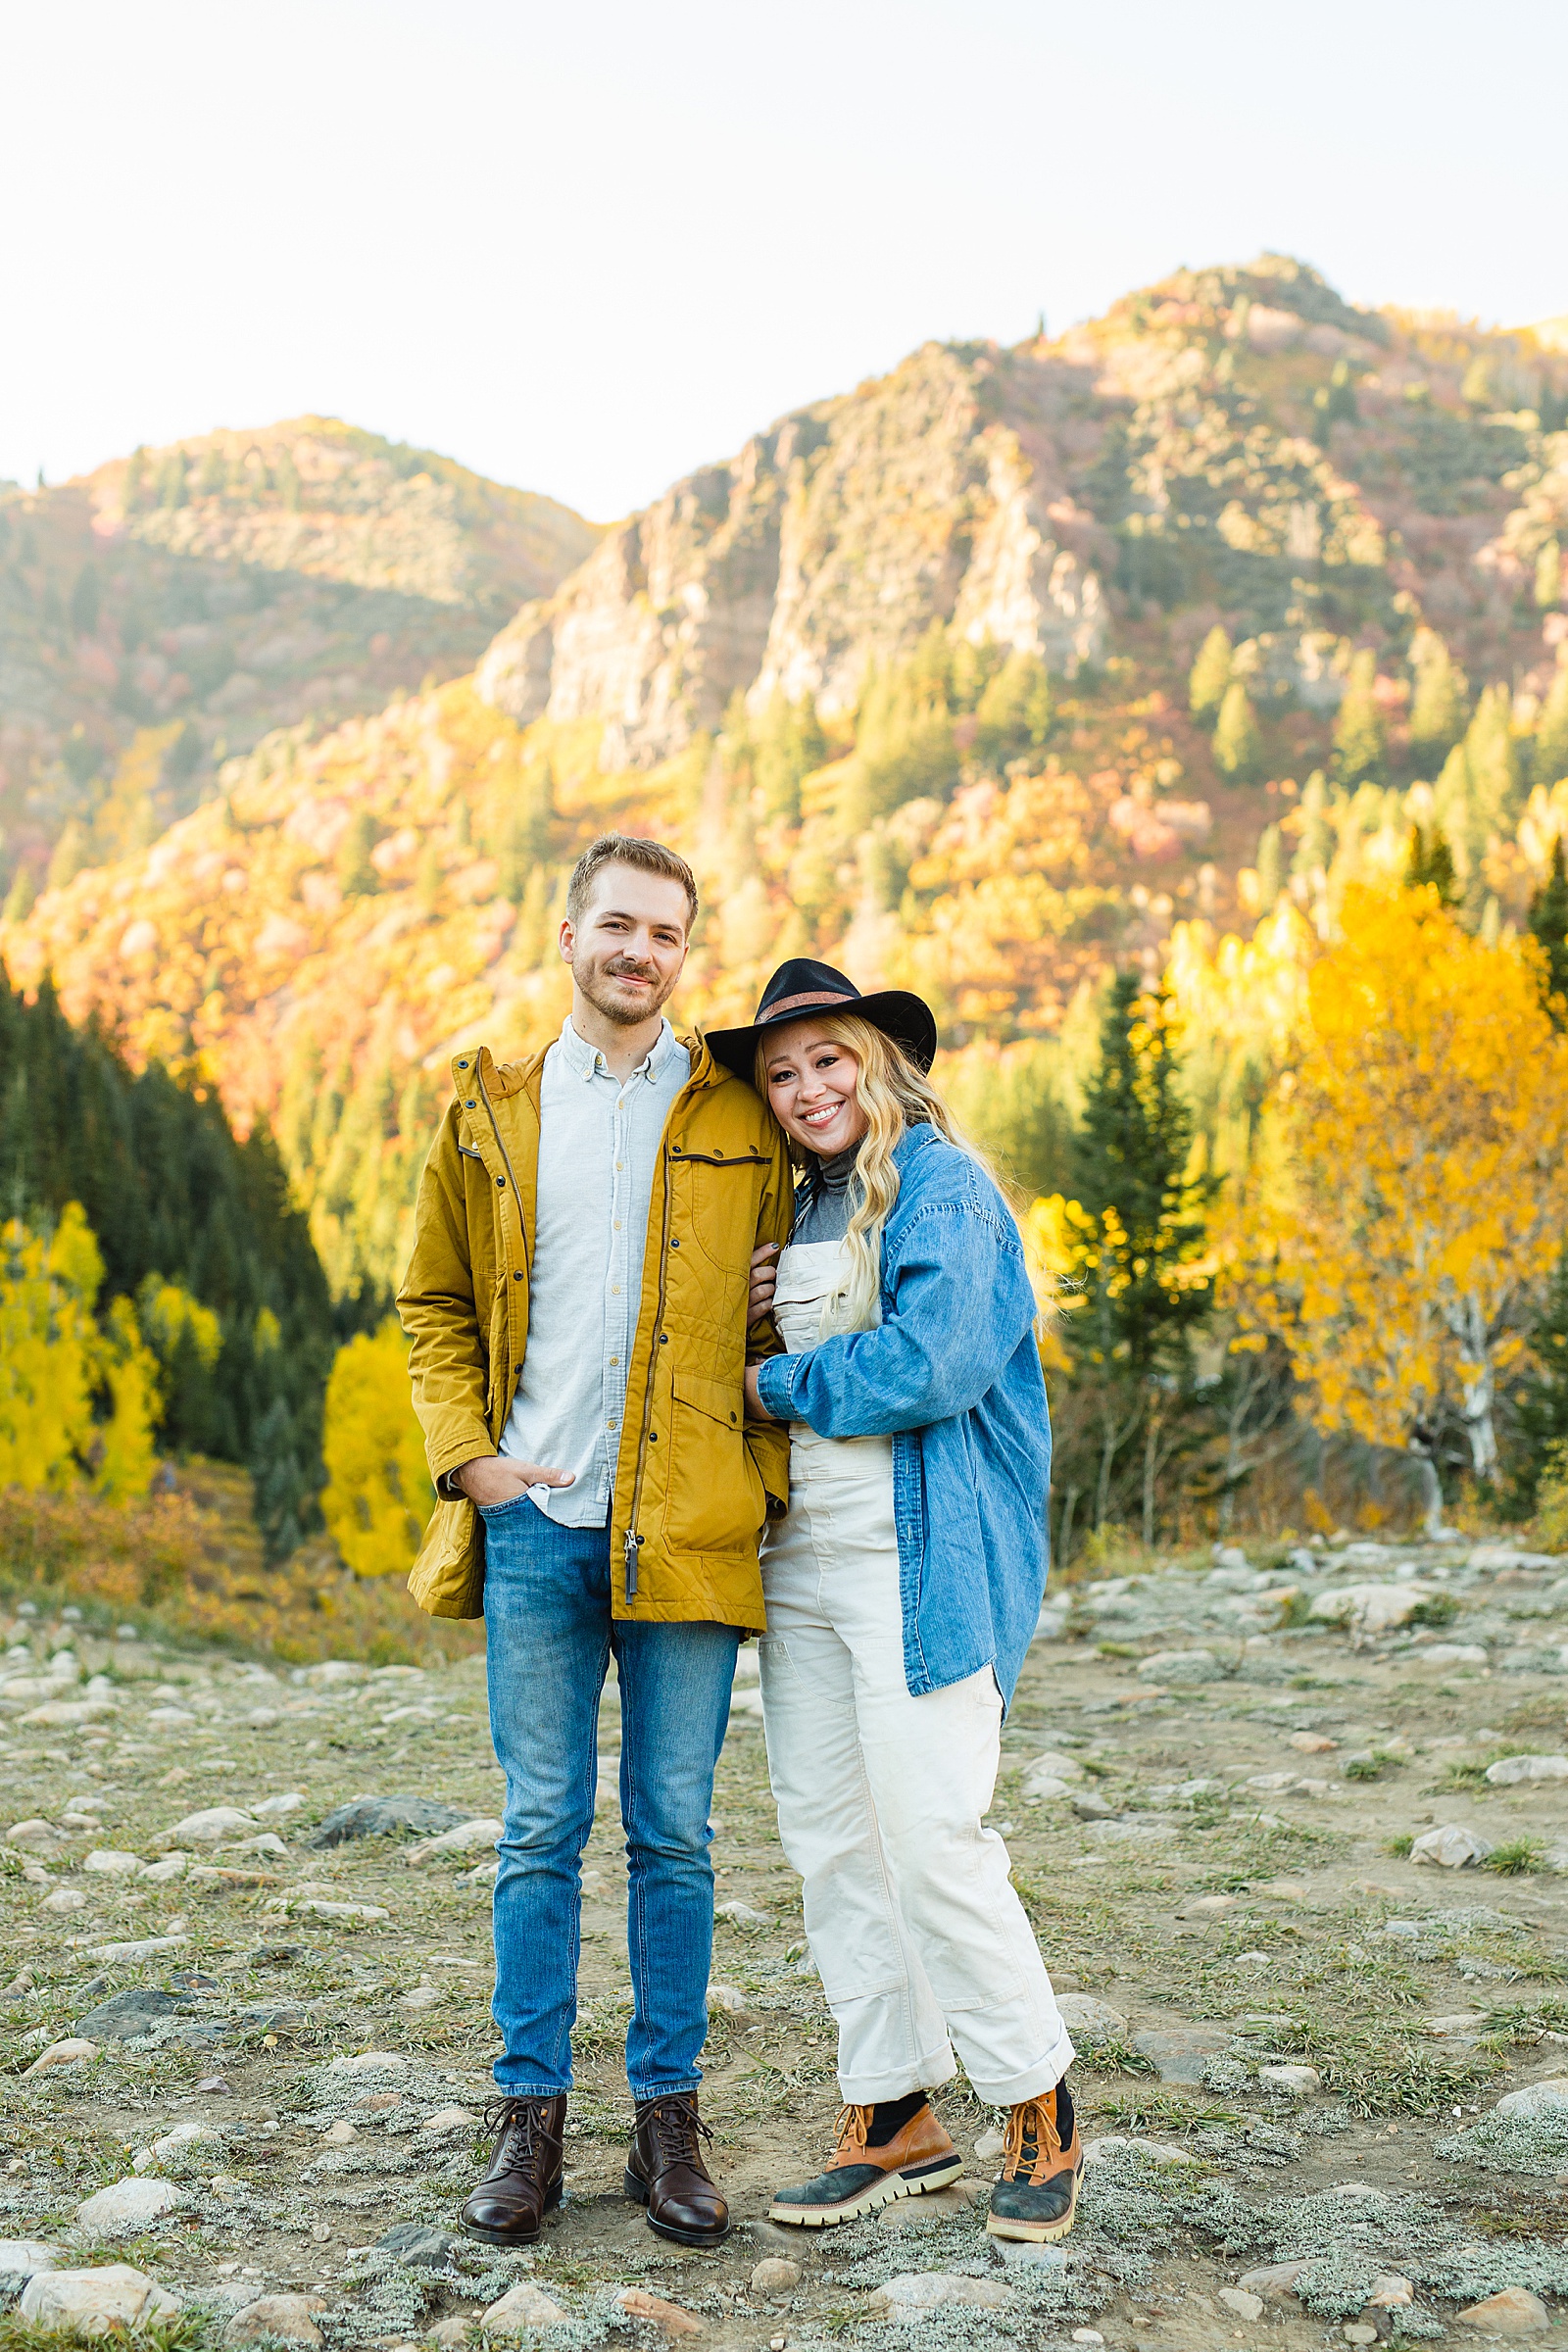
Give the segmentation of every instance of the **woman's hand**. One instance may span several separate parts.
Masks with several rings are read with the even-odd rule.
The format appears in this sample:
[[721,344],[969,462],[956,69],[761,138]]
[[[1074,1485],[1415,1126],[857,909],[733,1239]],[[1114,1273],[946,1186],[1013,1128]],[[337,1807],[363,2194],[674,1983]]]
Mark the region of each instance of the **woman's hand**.
[[754,1250],[750,1263],[750,1289],[748,1325],[755,1323],[766,1315],[772,1308],[778,1268],[772,1261],[778,1256],[778,1245],[764,1244]]
[[774,1419],[760,1397],[758,1383],[758,1365],[747,1364],[744,1374],[744,1389],[746,1412],[749,1417],[760,1419]]

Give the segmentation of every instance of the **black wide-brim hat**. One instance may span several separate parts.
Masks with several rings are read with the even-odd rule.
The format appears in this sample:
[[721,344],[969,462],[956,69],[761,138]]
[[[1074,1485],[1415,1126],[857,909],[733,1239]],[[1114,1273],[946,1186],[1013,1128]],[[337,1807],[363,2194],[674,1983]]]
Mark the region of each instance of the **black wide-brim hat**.
[[929,1072],[938,1045],[937,1023],[928,1005],[912,992],[894,990],[864,995],[843,973],[814,959],[793,958],[779,967],[764,988],[754,1022],[746,1027],[706,1032],[706,1042],[717,1060],[749,1083],[754,1079],[758,1043],[770,1030],[814,1014],[848,1013],[864,1020],[900,1045],[922,1072]]

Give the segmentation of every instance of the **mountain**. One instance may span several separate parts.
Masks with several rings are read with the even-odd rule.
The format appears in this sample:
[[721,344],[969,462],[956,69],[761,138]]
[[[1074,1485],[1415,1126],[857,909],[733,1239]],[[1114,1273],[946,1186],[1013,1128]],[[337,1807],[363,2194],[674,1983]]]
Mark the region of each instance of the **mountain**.
[[597,530],[555,501],[489,482],[450,461],[325,418],[308,417],[248,432],[222,432],[133,455],[54,489],[0,491],[0,875],[25,899],[46,881],[147,841],[210,790],[218,765],[280,726],[318,727],[383,705],[391,694],[466,670],[518,601],[550,592],[597,542]]
[[1180,944],[1294,905],[1305,938],[1327,929],[1347,879],[1402,871],[1413,821],[1445,828],[1475,925],[1520,924],[1568,810],[1568,676],[1561,551],[1568,532],[1568,358],[1550,332],[1490,333],[1443,316],[1354,310],[1304,265],[1268,256],[1247,268],[1181,272],[1052,343],[926,346],[883,378],[797,412],[601,538],[548,593],[529,595],[470,670],[314,735],[283,728],[225,758],[219,792],[150,845],[76,872],[0,927],[0,954],[25,988],[51,970],[74,1017],[96,1008],[132,1056],[161,1055],[217,1083],[234,1119],[270,1121],[336,1287],[391,1277],[451,1047],[484,1034],[503,1052],[550,1034],[567,1000],[553,939],[570,860],[606,825],[662,833],[691,853],[706,901],[678,1008],[689,1018],[738,1014],[778,956],[806,951],[929,994],[943,1018],[946,1073],[971,1122],[1028,1185],[1052,1189],[1105,971],[1130,960],[1159,971]]

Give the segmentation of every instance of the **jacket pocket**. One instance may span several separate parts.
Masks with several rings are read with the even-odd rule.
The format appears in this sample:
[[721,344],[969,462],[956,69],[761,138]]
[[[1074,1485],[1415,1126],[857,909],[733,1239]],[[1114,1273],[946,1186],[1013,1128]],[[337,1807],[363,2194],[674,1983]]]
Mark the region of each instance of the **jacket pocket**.
[[672,1154],[666,1165],[671,1189],[673,1231],[693,1241],[712,1265],[733,1278],[746,1277],[755,1234],[760,1186],[769,1163],[738,1152],[732,1156]]
[[755,1546],[766,1516],[766,1500],[761,1482],[745,1443],[741,1385],[676,1368],[672,1376],[671,1439],[664,1536],[673,1552],[729,1553]]

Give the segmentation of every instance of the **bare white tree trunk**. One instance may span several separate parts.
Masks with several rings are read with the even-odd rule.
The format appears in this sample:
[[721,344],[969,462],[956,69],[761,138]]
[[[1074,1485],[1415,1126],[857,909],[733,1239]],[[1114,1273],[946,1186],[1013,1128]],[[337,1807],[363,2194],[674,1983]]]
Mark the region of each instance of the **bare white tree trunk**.
[[1495,1390],[1492,1339],[1479,1301],[1473,1294],[1446,1308],[1447,1324],[1473,1370],[1461,1386],[1461,1413],[1470,1448],[1475,1476],[1491,1481],[1499,1464],[1494,1420]]

